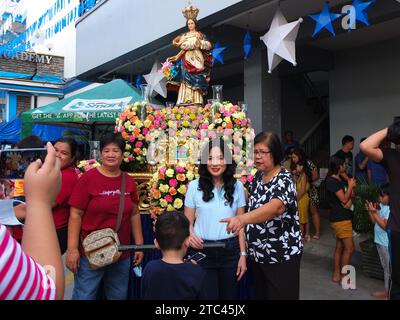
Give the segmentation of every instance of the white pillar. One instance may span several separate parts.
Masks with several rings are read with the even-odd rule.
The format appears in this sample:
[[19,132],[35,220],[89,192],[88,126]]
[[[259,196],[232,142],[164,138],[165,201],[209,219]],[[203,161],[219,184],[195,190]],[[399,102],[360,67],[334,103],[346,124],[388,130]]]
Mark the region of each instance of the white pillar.
[[244,62],[244,100],[248,105],[248,114],[252,121],[256,134],[264,130],[274,132],[281,136],[281,87],[277,69],[271,74],[268,73],[267,66],[267,61],[266,50],[260,45],[253,48],[250,58]]
[[31,95],[31,104],[30,109],[34,109],[35,107],[35,95]]

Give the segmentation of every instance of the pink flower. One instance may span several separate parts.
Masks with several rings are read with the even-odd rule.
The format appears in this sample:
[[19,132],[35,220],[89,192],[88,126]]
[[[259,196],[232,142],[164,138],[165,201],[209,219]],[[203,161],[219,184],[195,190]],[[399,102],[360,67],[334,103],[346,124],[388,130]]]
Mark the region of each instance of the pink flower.
[[226,117],[230,117],[231,115],[232,114],[228,111],[224,111],[224,116]]
[[132,144],[135,140],[135,137],[132,135],[130,137],[129,135],[129,140]]
[[160,126],[160,121],[159,120],[155,120],[154,123],[155,128],[159,128]]
[[148,134],[149,130],[148,128],[143,128],[142,130],[142,134],[145,136]]
[[123,132],[125,131],[125,127],[124,126],[120,126],[118,131],[122,133]]
[[160,170],[161,175],[162,174],[165,174],[167,170],[167,168],[166,167],[162,167]]
[[131,155],[129,155],[128,158],[129,161],[134,161],[135,159],[135,157]]
[[125,121],[127,117],[126,114],[120,114],[119,118],[123,121]]
[[185,171],[185,169],[183,167],[179,166],[178,166],[175,168],[176,172],[180,173],[184,173]]
[[173,197],[171,195],[166,195],[164,198],[168,203],[172,203],[173,201]]
[[225,129],[224,134],[226,136],[231,136],[232,134],[232,130],[230,129]]
[[209,137],[212,139],[215,139],[216,137],[216,133],[214,131],[210,131],[209,133]]
[[170,186],[175,188],[176,186],[177,188],[178,182],[176,179],[171,179],[169,182],[169,184]]
[[245,119],[244,118],[241,122],[241,126],[243,126],[243,127],[247,125],[247,120]]
[[169,61],[165,61],[162,65],[162,69],[170,69],[172,67],[172,63]]
[[234,154],[239,154],[241,150],[241,148],[237,146],[235,146],[233,150],[234,150]]
[[144,145],[143,144],[141,141],[137,141],[139,142],[136,142],[135,147],[140,148]]
[[197,118],[200,122],[203,118],[203,115],[202,114],[198,114]]
[[208,123],[204,123],[201,125],[201,129],[207,130],[209,125]]
[[248,175],[247,177],[247,181],[250,183],[254,180],[254,176],[252,175]]

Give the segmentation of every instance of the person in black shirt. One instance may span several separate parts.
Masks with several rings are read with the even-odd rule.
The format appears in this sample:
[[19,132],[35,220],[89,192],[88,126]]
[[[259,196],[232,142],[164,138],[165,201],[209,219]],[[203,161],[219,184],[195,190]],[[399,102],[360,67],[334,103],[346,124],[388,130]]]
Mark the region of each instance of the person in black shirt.
[[[390,127],[379,131],[367,138],[361,145],[361,151],[373,161],[383,164],[388,173],[390,184],[390,188],[389,192],[391,195],[389,204],[390,208],[390,214],[387,225],[387,229],[390,230],[390,235],[389,242],[391,250],[391,273],[390,300],[400,300],[400,151],[399,147],[400,143],[400,120],[393,123]],[[387,137],[388,141],[397,145],[397,149],[381,148],[380,145]]]
[[150,261],[145,267],[141,284],[141,296],[143,300],[196,300],[205,298],[204,284],[205,274],[204,270],[199,266],[190,262],[183,261],[189,246],[189,238],[190,234],[189,227],[189,221],[182,213],[174,212],[167,212],[158,217],[155,227],[155,246],[162,251],[163,259]]
[[344,266],[349,265],[351,256],[354,251],[354,246],[352,224],[352,211],[349,209],[352,205],[352,192],[357,184],[353,178],[347,179],[347,191],[345,187],[345,183],[339,178],[345,169],[343,159],[336,157],[332,157],[330,160],[328,175],[326,179],[327,201],[331,209],[330,214],[330,220],[332,228],[336,238],[336,245],[334,257],[334,269],[332,281],[339,283],[344,275],[340,272]]
[[348,179],[353,177],[353,153],[351,152],[354,148],[354,138],[351,136],[347,135],[343,137],[342,142],[342,148],[333,155],[343,160],[345,165],[345,169],[343,173],[340,175],[343,180],[347,181]]

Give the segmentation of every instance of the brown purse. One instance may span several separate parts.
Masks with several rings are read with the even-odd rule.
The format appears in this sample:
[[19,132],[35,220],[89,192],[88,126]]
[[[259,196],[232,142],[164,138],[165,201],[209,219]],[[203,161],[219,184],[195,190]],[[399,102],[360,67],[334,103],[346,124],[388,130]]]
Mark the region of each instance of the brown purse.
[[92,269],[95,270],[109,265],[118,261],[122,253],[118,251],[119,242],[118,233],[121,225],[124,206],[124,200],[126,185],[126,175],[123,171],[120,192],[120,199],[117,223],[115,230],[108,228],[97,230],[92,232],[83,240],[82,245],[86,256]]

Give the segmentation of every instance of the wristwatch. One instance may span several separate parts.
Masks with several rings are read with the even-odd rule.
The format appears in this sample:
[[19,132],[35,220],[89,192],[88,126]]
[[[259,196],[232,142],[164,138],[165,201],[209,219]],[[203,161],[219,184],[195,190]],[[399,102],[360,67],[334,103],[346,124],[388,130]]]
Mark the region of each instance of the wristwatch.
[[240,254],[240,256],[244,256],[247,257],[247,252],[243,251],[241,251]]

